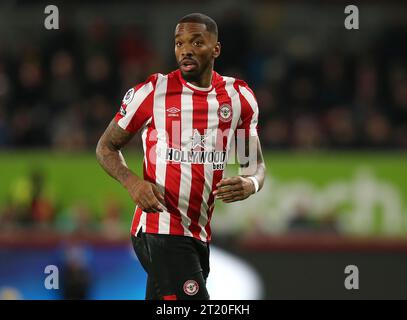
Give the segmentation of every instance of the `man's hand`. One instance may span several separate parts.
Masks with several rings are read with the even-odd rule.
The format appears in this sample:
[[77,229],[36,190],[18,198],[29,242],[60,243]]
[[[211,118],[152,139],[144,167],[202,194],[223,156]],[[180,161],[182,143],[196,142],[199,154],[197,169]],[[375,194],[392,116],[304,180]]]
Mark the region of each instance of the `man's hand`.
[[243,200],[247,198],[252,194],[255,193],[255,188],[254,184],[252,180],[241,176],[236,176],[229,178],[223,179],[216,185],[217,189],[213,193],[216,198],[221,200],[226,203],[228,203]]
[[162,212],[164,207],[160,204],[164,204],[164,198],[162,194],[158,190],[157,186],[147,181],[139,179],[126,184],[125,186],[134,202],[144,211],[149,213],[150,212]]

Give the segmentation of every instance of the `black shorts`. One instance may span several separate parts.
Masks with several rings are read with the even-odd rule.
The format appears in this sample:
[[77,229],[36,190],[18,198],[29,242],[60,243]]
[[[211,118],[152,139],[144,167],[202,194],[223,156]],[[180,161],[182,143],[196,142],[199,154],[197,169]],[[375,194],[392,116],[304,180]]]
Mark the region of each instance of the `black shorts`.
[[137,237],[132,236],[132,243],[137,256],[148,276],[147,281],[146,296],[146,300],[183,300],[192,299],[209,300],[209,295],[206,286],[206,282],[209,272],[209,244],[198,240],[192,237],[156,234],[151,234],[139,232]]

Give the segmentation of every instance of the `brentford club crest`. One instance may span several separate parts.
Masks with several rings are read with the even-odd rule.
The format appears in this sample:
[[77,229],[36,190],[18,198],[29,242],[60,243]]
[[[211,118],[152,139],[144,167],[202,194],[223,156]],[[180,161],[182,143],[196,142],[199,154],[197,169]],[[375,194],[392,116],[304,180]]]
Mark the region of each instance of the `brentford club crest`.
[[199,286],[197,282],[194,280],[187,280],[184,284],[183,288],[185,293],[190,296],[196,295],[197,294],[199,290]]
[[232,110],[231,106],[227,104],[222,104],[218,109],[218,115],[219,119],[223,122],[229,122],[232,118]]

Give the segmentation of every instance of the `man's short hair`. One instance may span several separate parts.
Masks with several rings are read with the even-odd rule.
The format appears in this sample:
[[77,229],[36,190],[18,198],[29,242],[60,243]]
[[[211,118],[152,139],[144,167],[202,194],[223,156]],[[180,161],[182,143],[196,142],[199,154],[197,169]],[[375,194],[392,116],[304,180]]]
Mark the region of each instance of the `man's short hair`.
[[218,35],[218,28],[216,23],[213,19],[206,15],[199,13],[191,13],[181,18],[178,22],[179,23],[196,23],[205,24],[207,31],[213,34],[217,37]]

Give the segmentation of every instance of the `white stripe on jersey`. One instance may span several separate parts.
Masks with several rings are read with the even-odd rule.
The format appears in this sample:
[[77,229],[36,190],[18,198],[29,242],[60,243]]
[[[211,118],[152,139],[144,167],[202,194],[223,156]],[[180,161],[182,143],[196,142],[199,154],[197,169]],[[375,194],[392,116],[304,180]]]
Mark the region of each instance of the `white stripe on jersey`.
[[148,162],[147,150],[146,143],[148,129],[147,127],[143,127],[141,134],[143,147],[144,155],[144,161],[147,168]]
[[[207,241],[207,233],[205,229],[208,219],[208,210],[209,212],[208,202],[211,191],[212,193],[213,171],[213,164],[204,164],[204,168],[205,184],[203,190],[201,207],[200,211],[199,224],[201,228],[200,237],[202,241]],[[216,145],[217,131],[219,122],[219,118],[216,111],[209,111],[210,110],[218,110],[219,104],[216,98],[216,91],[214,90],[209,93],[207,99],[208,105],[208,112],[207,127],[210,135],[210,139],[205,140],[211,143],[210,147],[207,142],[206,146],[211,150],[211,149],[215,150]]]
[[240,86],[239,87],[240,91],[244,97],[248,102],[253,111],[253,113],[250,124],[250,135],[253,136],[257,136],[257,132],[256,128],[258,120],[258,106],[256,101],[253,95],[246,87]]
[[126,115],[118,121],[118,124],[121,128],[126,129],[131,121],[134,115],[140,106],[144,101],[149,94],[151,93],[154,88],[152,82],[148,82],[142,86],[136,91],[132,100],[127,106],[126,111]]
[[[181,214],[182,224],[184,231],[184,235],[193,236],[189,228],[191,221],[187,214],[189,205],[191,186],[192,172],[190,163],[180,162],[180,189],[178,207]],[[183,85],[183,89],[181,97],[181,148],[188,148],[190,144],[193,130],[192,126],[193,122],[193,91]]]
[[[160,193],[164,196],[165,190],[166,167],[167,165],[165,159],[162,159],[158,154],[161,145],[165,146],[167,143],[166,124],[165,101],[168,77],[160,74],[157,80],[156,89],[154,93],[154,99],[153,110],[155,126],[157,131],[156,162],[156,170],[155,174],[156,178],[156,185]],[[159,214],[159,219],[158,232],[161,234],[169,234],[170,222],[170,214],[165,210]]]
[[142,211],[140,219],[139,225],[137,229],[136,235],[137,235],[140,229],[141,227],[144,233],[146,230],[146,217],[147,213],[143,211]]

